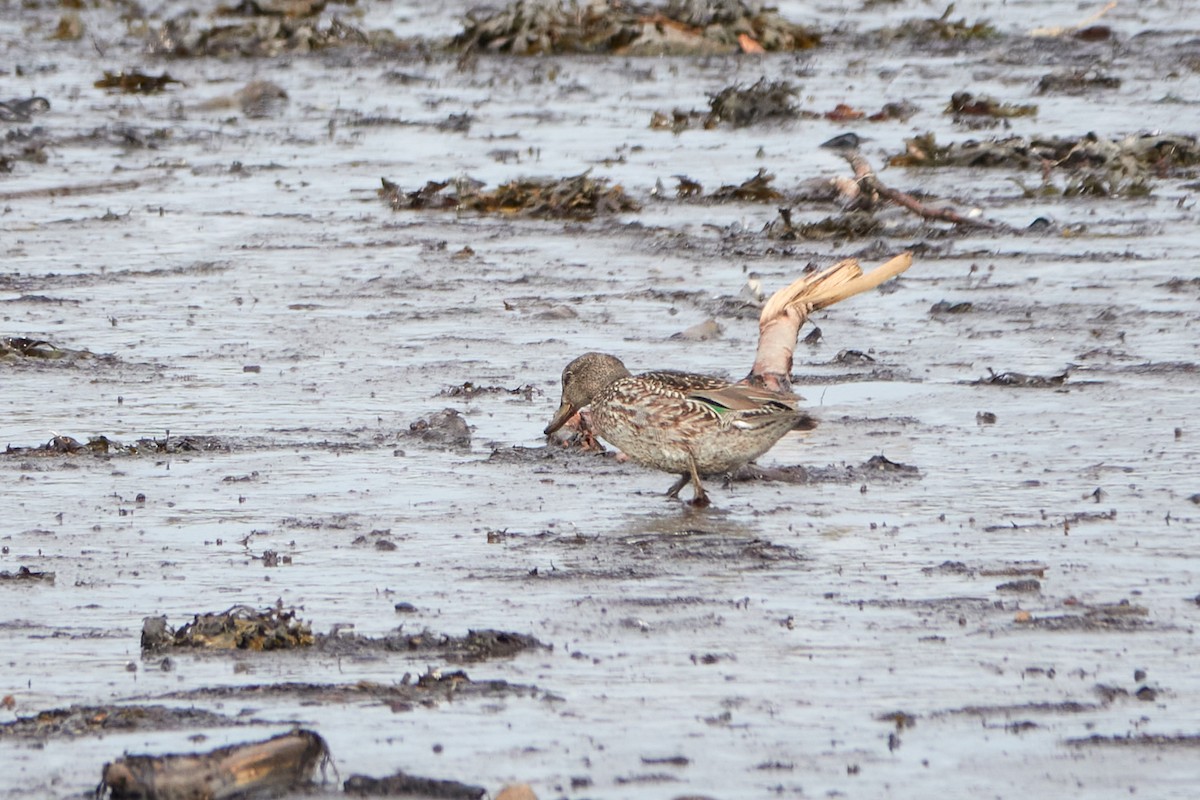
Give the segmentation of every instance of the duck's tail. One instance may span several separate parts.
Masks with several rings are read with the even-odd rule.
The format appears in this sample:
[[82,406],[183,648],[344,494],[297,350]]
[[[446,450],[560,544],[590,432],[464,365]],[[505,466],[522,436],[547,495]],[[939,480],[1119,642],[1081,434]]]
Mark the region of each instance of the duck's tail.
[[831,305],[877,286],[908,269],[912,262],[912,252],[904,252],[865,275],[856,259],[844,260],[820,272],[804,276],[770,297],[760,315],[760,335],[754,366],[745,380],[749,383],[776,391],[791,391],[790,375],[793,364],[793,355],[800,328],[811,312]]

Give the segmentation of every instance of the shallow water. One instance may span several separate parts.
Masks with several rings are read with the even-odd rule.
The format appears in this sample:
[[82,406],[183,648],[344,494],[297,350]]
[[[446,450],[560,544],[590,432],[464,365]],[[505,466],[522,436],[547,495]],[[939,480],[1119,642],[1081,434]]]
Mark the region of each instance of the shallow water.
[[[0,180],[0,335],[40,338],[114,359],[0,362],[5,443],[32,448],[51,438],[219,436],[228,451],[132,457],[6,455],[1,462],[0,570],[54,570],[54,585],[0,584],[0,694],[14,697],[0,722],[75,703],[176,702],[265,722],[252,728],[119,733],[32,742],[0,736],[0,796],[74,796],[96,785],[102,765],[126,752],[179,753],[268,736],[299,721],[327,739],[341,775],[406,771],[488,786],[527,780],[541,796],[1114,796],[1192,797],[1200,719],[1195,653],[1199,467],[1195,425],[1200,304],[1195,283],[1173,291],[1166,281],[1195,278],[1195,184],[1162,179],[1148,199],[1024,199],[1009,170],[883,170],[890,185],[927,192],[1019,229],[1044,216],[1077,234],[1036,236],[1004,231],[849,242],[771,242],[759,233],[777,206],[681,204],[652,194],[684,173],[711,189],[769,168],[781,189],[847,172],[840,158],[815,146],[847,127],[823,120],[673,134],[648,127],[653,111],[707,108],[707,95],[737,80],[794,79],[807,110],[908,99],[921,110],[908,123],[855,124],[877,166],[914,134],[932,130],[941,142],[1014,134],[1195,133],[1200,72],[1187,64],[1186,4],[1123,4],[1108,15],[1116,42],[1042,47],[1023,37],[956,50],[899,44],[880,52],[854,51],[847,39],[799,56],[690,59],[484,57],[465,71],[450,57],[385,63],[355,52],[258,59],[152,60],[107,7],[81,12],[99,47],[45,40],[60,11],[11,7],[0,24],[6,96],[45,95],[53,109],[35,121],[57,139],[45,164],[20,163]],[[806,266],[860,253],[866,265],[916,245],[917,262],[896,284],[818,314],[822,342],[797,347],[795,375],[823,425],[779,444],[760,463],[828,470],[807,485],[760,481],[710,486],[717,507],[702,513],[662,499],[672,477],[603,459],[535,456],[557,400],[561,366],[586,349],[615,351],[635,368],[664,366],[740,375],[752,361],[755,323],[725,315],[721,339],[697,344],[669,337],[709,316],[755,272],[770,291]],[[297,655],[177,656],[173,672],[140,655],[141,619],[272,604],[279,598],[322,632],[343,624],[362,634],[495,628],[533,634],[554,649],[465,666],[470,677],[536,685],[544,694],[452,702],[398,713],[383,704],[163,695],[250,683],[393,681],[443,664],[398,656],[353,659]],[[390,210],[374,194],[383,176],[413,190],[429,179],[573,175],[588,169],[623,185],[645,209],[614,221],[579,223]],[[941,113],[951,93],[963,89],[1040,107],[1005,130],[966,132]],[[1007,34],[1084,18],[1076,3],[957,3],[954,17],[987,18]],[[791,18],[862,30],[940,13],[920,3],[869,11],[828,3],[783,5]],[[263,121],[201,106],[255,77],[279,82],[291,99],[281,115]],[[1102,96],[1034,96],[1038,76],[1091,59],[1124,81]],[[457,31],[457,6],[430,16],[368,3],[360,23],[435,37]],[[90,87],[103,70],[137,65],[185,81],[159,96],[112,95]],[[473,428],[468,450],[443,450],[405,436],[411,422],[450,406]],[[1059,388],[980,386],[990,369],[1049,376],[1076,365]],[[1124,601],[1146,610],[1112,623],[1030,624]],[[920,476],[829,477],[878,454],[920,469]],[[1044,567],[1040,592],[1015,594],[997,589],[1030,562]],[[1074,744],[1070,740],[1145,735],[1193,737],[1167,744]],[[441,396],[467,381],[533,393]],[[474,117],[468,134],[435,130],[434,123],[464,111]],[[354,114],[398,117],[418,124],[352,128]],[[930,313],[940,300],[975,304],[966,315]],[[871,354],[865,367],[835,362],[843,348]],[[353,542],[385,530],[396,550]],[[264,568],[263,550],[290,556],[293,563]],[[69,194],[29,193],[64,186],[94,188]],[[917,720],[900,730],[890,716],[901,710]]]

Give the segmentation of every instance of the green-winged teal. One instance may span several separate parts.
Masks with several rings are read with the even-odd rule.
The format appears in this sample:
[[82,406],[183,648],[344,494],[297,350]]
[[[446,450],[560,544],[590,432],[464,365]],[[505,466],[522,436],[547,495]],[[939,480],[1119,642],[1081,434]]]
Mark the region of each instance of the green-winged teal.
[[769,298],[760,317],[760,336],[754,368],[745,380],[736,383],[709,376],[661,370],[634,376],[616,356],[593,352],[574,359],[562,372],[562,403],[544,432],[548,435],[558,430],[575,414],[590,405],[591,426],[603,438],[640,464],[681,476],[667,494],[675,497],[689,482],[693,484],[695,506],[709,503],[700,477],[730,472],[762,455],[789,431],[813,429],[816,421],[797,408],[798,397],[791,392],[790,374],[797,333],[809,313],[871,288],[907,269],[913,258],[905,252],[865,276],[855,259],[843,261],[821,272],[805,276]]
[[682,476],[667,493],[674,498],[689,481],[693,485],[695,505],[706,505],[708,501],[700,477],[730,472],[763,454],[792,429],[810,429],[816,425],[810,416],[798,410],[796,396],[712,377],[675,371],[650,372],[634,376],[616,356],[590,352],[569,363],[562,375],[562,403],[544,433],[551,434],[582,408],[590,406],[590,421],[597,433],[637,463]]

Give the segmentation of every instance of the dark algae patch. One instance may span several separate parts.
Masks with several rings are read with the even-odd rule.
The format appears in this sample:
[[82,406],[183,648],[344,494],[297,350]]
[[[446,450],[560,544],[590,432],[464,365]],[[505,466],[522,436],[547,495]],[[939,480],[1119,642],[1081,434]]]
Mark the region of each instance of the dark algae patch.
[[95,88],[112,89],[127,93],[149,94],[163,91],[171,84],[180,84],[181,82],[173,78],[165,72],[157,76],[148,75],[139,71],[125,72],[111,72],[105,71],[104,77],[95,82]]
[[399,633],[382,637],[366,637],[342,633],[334,635],[319,635],[316,643],[319,651],[347,655],[381,652],[415,655],[434,656],[448,663],[476,663],[498,658],[510,658],[521,653],[552,649],[532,636],[518,633],[492,630],[472,630],[462,637],[425,631],[412,634]]
[[479,800],[487,794],[487,788],[452,780],[431,778],[415,775],[401,771],[382,778],[375,778],[363,775],[352,775],[343,783],[343,790],[347,795],[364,797],[381,796],[387,797],[400,796],[410,796],[434,798],[441,800]]
[[[906,139],[906,151],[888,159],[891,166],[931,168],[959,167],[1042,171],[1043,190],[1052,190],[1066,196],[1139,196],[1147,194],[1158,180],[1194,176],[1200,160],[1200,149],[1194,136],[1153,133],[1132,135],[1116,139],[1089,134],[1077,138],[1055,137],[1010,137],[980,141],[975,140],[939,145],[932,134]],[[1061,186],[1052,180],[1063,175]]]
[[[297,701],[312,705],[342,706],[348,703],[383,704],[395,713],[434,708],[442,703],[470,699],[495,699],[507,697],[536,697],[541,694],[536,687],[512,683],[497,679],[471,679],[466,672],[459,670],[445,671],[438,669],[430,669],[421,674],[403,673],[396,680],[383,683],[362,680],[356,683],[326,684],[288,682],[271,684],[250,684],[228,687],[201,688],[167,693],[161,699],[206,702],[233,700],[240,702],[266,702],[272,700]],[[541,695],[552,700],[552,695]]]
[[91,706],[78,705],[65,708],[43,711],[31,716],[22,716],[10,722],[0,723],[0,738],[39,740],[140,731],[165,731],[242,725],[247,723],[219,713],[195,708],[178,708],[161,705],[119,705]]
[[22,566],[11,572],[7,570],[0,571],[0,585],[7,584],[26,584],[30,585],[37,584],[53,585],[57,575],[53,572],[35,570],[26,566]]
[[424,631],[410,634],[401,631],[384,637],[368,637],[342,632],[314,635],[308,622],[297,617],[298,610],[277,606],[260,611],[239,605],[224,612],[196,614],[192,621],[172,630],[165,617],[147,617],[143,624],[141,644],[143,652],[153,654],[191,650],[228,651],[236,650],[267,651],[311,648],[318,652],[345,655],[384,653],[432,656],[451,663],[474,663],[496,658],[509,658],[525,651],[550,649],[531,635],[493,630],[472,630],[461,636]]
[[260,611],[242,605],[223,612],[198,614],[191,621],[172,631],[164,617],[147,617],[143,624],[141,643],[142,651],[157,652],[165,649],[242,650],[266,651],[310,647],[315,641],[308,623],[297,618],[296,609],[285,609],[281,605]]
[[168,434],[161,439],[147,438],[126,445],[104,435],[93,436],[83,442],[69,435],[56,435],[43,444],[31,447],[7,445],[4,454],[10,456],[60,456],[64,455],[129,456],[210,452],[229,452],[234,446],[217,437],[209,436],[172,436]]
[[589,172],[561,179],[517,179],[488,190],[471,179],[452,181],[429,181],[419,189],[407,191],[385,178],[379,196],[395,210],[418,209],[432,209],[512,214],[521,213],[532,217],[589,220],[596,217],[640,210],[640,206],[618,185],[610,187],[608,179],[591,177]]
[[79,359],[93,358],[93,354],[85,350],[73,350],[57,346],[48,341],[24,337],[0,337],[0,361],[14,361],[20,359],[34,359],[50,361],[65,360],[69,361]]
[[781,16],[776,9],[738,0],[707,0],[701,3],[672,0],[664,4],[610,4],[586,5],[558,0],[515,0],[500,10],[469,12],[463,31],[455,37],[451,45],[470,51],[498,52],[524,56],[572,53],[627,55],[699,55],[742,52],[789,51],[809,49],[819,45],[820,35]]

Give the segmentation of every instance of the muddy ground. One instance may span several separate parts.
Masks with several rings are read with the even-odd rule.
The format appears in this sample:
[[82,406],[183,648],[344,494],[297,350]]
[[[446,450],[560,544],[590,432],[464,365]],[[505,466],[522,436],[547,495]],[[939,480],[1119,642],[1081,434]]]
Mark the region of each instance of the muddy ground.
[[[780,13],[823,34],[817,48],[779,53],[520,55],[451,48],[466,10],[369,1],[319,11],[316,38],[211,53],[170,50],[165,25],[191,5],[3,3],[0,76],[5,104],[0,181],[0,432],[9,452],[0,454],[0,797],[81,796],[122,753],[188,753],[304,727],[324,736],[341,776],[406,772],[488,787],[528,781],[540,797],[1194,797],[1200,735],[1195,627],[1200,614],[1200,463],[1195,408],[1200,379],[1197,167],[1173,156],[1200,127],[1200,34],[1188,3],[1120,3],[1097,21],[1075,2],[957,2],[950,33],[905,22],[936,20],[944,9],[919,2],[783,4]],[[916,264],[895,283],[817,315],[821,338],[796,350],[795,379],[821,426],[787,438],[698,511],[662,497],[673,478],[607,457],[548,447],[540,433],[556,406],[562,365],[587,349],[613,351],[631,365],[744,375],[755,348],[753,278],[769,293],[807,268],[855,255],[869,266],[911,248]],[[578,216],[393,206],[378,194],[382,178],[411,194],[431,181],[561,179],[586,172],[633,203]],[[1147,164],[1085,165],[1034,157],[1019,165],[884,168],[927,132],[941,145],[1058,137],[1118,144],[1144,134],[1181,138]],[[142,650],[143,618],[165,617],[172,630],[202,613],[279,603],[308,624],[318,647],[260,651]],[[867,211],[867,225],[780,232],[780,207],[797,223],[846,220],[827,180],[851,173],[839,151],[817,145],[851,131],[886,184],[984,225],[923,219],[892,204]],[[709,121],[713,95],[762,80],[787,83],[782,114]],[[781,197],[714,193],[764,169]],[[978,115],[946,112],[962,90],[1015,107]],[[892,102],[906,110],[877,122],[833,112],[840,103],[873,115]],[[127,91],[94,86],[108,73],[143,74]],[[475,630],[519,646],[463,650]],[[198,5],[191,30],[233,24]],[[706,340],[675,335],[711,319]],[[454,690],[420,691],[450,675]]]

